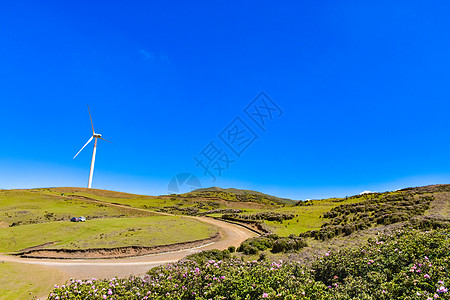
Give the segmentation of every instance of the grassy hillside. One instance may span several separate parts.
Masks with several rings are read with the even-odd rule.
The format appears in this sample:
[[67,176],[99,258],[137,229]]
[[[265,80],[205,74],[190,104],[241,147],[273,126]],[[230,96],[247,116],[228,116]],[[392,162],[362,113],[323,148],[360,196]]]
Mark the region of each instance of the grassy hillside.
[[342,198],[335,198],[297,202],[294,206],[288,205],[281,207],[268,207],[257,210],[247,210],[240,213],[233,213],[215,214],[224,218],[247,223],[251,221],[262,224],[267,230],[281,236],[287,236],[291,234],[301,234],[305,237],[310,236],[321,239],[327,239],[336,236],[343,236],[348,235],[355,231],[412,220],[418,221],[417,217],[421,217],[421,222],[428,217],[443,218],[450,216],[450,185],[438,185],[425,187],[412,188],[391,192],[365,194]]
[[246,190],[230,188],[225,189],[217,187],[198,189],[188,193],[179,195],[187,198],[192,197],[210,199],[222,199],[230,201],[243,202],[252,202],[271,205],[295,204],[296,201],[289,199],[281,198],[274,196],[269,195],[259,192],[250,190]]
[[148,210],[174,214],[191,215],[201,215],[217,209],[237,209],[248,210],[273,209],[288,205],[292,205],[297,202],[293,200],[280,198],[254,191],[233,189],[228,189],[212,188],[196,190],[190,193],[158,196],[148,196],[101,190],[81,188],[47,188],[45,189],[36,189],[36,191],[59,196],[63,195],[67,197],[89,200],[95,200],[110,203],[115,203]]
[[[338,235],[345,235],[357,230],[409,220],[413,215],[431,215],[434,201],[441,207],[434,214],[448,211],[448,203],[447,199],[450,189],[448,185],[433,186],[405,189],[393,192],[366,194],[343,198],[334,198],[301,202],[289,201],[282,202],[279,198],[248,190],[212,188],[200,189],[186,194],[154,197],[102,190],[79,188],[60,188],[6,191],[0,191],[0,227],[22,224],[42,223],[50,221],[67,220],[73,215],[84,215],[91,219],[100,218],[129,218],[150,216],[151,211],[160,211],[174,214],[197,215],[207,214],[218,217],[227,217],[235,221],[261,223],[267,230],[282,236],[293,234],[301,234],[315,238],[326,239]],[[105,204],[118,204],[141,209],[135,210]],[[10,195],[5,202],[5,192]],[[131,228],[137,224],[129,224]]]
[[84,223],[78,223],[62,221],[18,226],[0,229],[0,252],[13,252],[40,245],[47,244],[44,249],[75,249],[98,248],[110,248],[132,246],[148,246],[165,245],[174,243],[185,242],[206,238],[215,234],[217,230],[206,224],[198,221],[179,217],[165,216],[153,216],[140,218],[107,218],[91,220]]
[[[130,204],[134,201],[149,201],[150,197],[115,192],[77,188],[53,188],[55,189],[0,190],[0,252],[10,252],[19,251],[31,247],[42,246],[42,249],[57,248],[77,249],[82,248],[111,248],[129,246],[152,246],[191,241],[205,238],[215,235],[217,229],[198,221],[177,216],[162,216],[145,209],[133,209]],[[76,223],[68,221],[75,216],[85,216],[88,220],[84,223]],[[122,201],[126,206],[112,205],[118,201]]]
[[146,212],[131,210],[124,208],[109,206],[82,199],[73,198],[65,195],[48,193],[37,190],[4,190],[0,192],[0,221],[4,226],[14,226],[49,222],[56,221],[67,221],[74,216],[84,216],[89,219],[102,218],[135,217],[150,216],[152,212]]

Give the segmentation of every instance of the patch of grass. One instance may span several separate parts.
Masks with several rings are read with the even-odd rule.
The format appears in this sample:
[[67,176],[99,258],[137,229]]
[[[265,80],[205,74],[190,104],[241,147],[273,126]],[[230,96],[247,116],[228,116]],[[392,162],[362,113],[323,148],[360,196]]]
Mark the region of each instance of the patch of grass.
[[215,227],[196,220],[173,216],[153,216],[142,218],[126,218],[98,219],[77,223],[65,221],[26,225],[0,229],[0,252],[12,252],[52,242],[57,242],[45,248],[64,248],[68,249],[91,248],[108,248],[130,246],[152,246],[191,241],[210,237],[218,231]]
[[338,206],[343,204],[354,203],[363,200],[355,199],[345,199],[345,198],[340,201],[335,201],[336,199],[317,200],[309,201],[310,205],[302,206],[287,206],[271,210],[274,212],[289,214],[296,216],[292,219],[281,222],[277,221],[264,221],[271,231],[280,236],[288,236],[291,234],[297,234],[313,230],[318,230],[326,220],[323,219],[323,214]]
[[63,272],[57,270],[50,267],[30,264],[26,264],[11,262],[0,263],[0,299],[5,300],[11,300],[30,299],[34,297],[41,297],[48,294],[54,287],[54,283],[63,283],[68,279]]

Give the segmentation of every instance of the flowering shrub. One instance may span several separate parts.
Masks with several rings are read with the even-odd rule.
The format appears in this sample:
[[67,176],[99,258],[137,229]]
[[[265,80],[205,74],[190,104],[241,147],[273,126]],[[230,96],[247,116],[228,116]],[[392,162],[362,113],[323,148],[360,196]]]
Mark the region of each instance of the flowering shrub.
[[213,260],[199,261],[188,260],[155,268],[149,271],[145,278],[133,277],[124,279],[98,280],[71,280],[67,285],[55,288],[48,299],[263,299],[446,299],[450,299],[448,289],[450,281],[450,229],[425,232],[413,230],[401,230],[392,235],[383,235],[358,249],[329,253],[318,259],[308,268],[295,262],[275,262],[259,261],[245,262],[233,259],[222,261]]
[[48,299],[258,299],[262,298],[275,299],[306,299],[327,294],[327,289],[323,283],[314,281],[312,277],[301,267],[297,263],[244,262],[239,260],[219,261],[210,260],[200,264],[193,261],[186,261],[155,268],[149,271],[145,278],[131,277],[126,279],[96,280],[83,281],[79,280],[71,280],[66,286],[58,287],[51,293]]
[[422,232],[408,229],[396,231],[393,235],[383,235],[369,242],[366,246],[356,249],[330,253],[315,261],[312,267],[315,279],[334,289],[336,293],[343,299],[359,298],[364,299],[426,299],[430,298],[450,299],[450,295],[446,291],[450,278],[449,270],[450,266],[450,230],[438,230],[430,232]]

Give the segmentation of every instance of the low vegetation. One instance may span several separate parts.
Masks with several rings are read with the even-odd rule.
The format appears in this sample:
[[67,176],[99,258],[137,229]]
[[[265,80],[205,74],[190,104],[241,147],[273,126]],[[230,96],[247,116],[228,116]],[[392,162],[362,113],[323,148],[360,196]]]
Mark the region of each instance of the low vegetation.
[[265,235],[248,239],[241,244],[237,251],[242,252],[247,255],[254,255],[259,253],[259,251],[263,251],[269,249],[272,253],[276,253],[293,251],[297,251],[307,246],[307,244],[303,238],[293,235],[286,237],[280,237],[275,234],[267,234]]
[[401,230],[392,235],[383,235],[371,241],[365,246],[355,249],[329,253],[313,262],[311,267],[292,262],[244,261],[232,259],[195,261],[189,260],[152,269],[144,278],[132,277],[126,279],[98,280],[73,280],[65,286],[58,287],[49,295],[49,299],[218,299],[399,299],[450,299],[449,288],[450,276],[448,271],[450,267],[450,232],[447,228],[426,232],[411,230]]
[[356,231],[379,225],[388,225],[404,221],[408,221],[417,216],[422,215],[430,207],[430,203],[434,200],[434,197],[429,195],[419,195],[400,193],[398,194],[386,194],[357,203],[345,204],[338,206],[325,213],[323,217],[331,221],[323,224],[321,230],[305,232],[300,236],[307,237],[311,237],[322,240],[329,239],[341,235],[349,235]]
[[260,221],[264,220],[271,221],[275,221],[282,222],[285,220],[289,220],[293,219],[296,215],[286,213],[274,212],[271,211],[267,212],[263,212],[251,214],[239,214],[235,213],[229,214],[223,214],[222,217],[223,219],[239,221],[245,220]]

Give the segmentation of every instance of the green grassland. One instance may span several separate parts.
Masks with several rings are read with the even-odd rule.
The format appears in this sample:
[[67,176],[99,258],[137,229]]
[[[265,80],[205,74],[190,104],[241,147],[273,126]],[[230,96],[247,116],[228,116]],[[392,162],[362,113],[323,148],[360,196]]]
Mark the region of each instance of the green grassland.
[[91,202],[86,200],[78,199],[60,195],[44,193],[37,190],[4,190],[0,192],[0,221],[4,225],[1,227],[9,226],[22,225],[67,220],[74,216],[84,216],[89,219],[98,218],[135,217],[150,216],[151,212],[142,212],[119,207],[110,206],[100,203]]
[[[253,191],[233,189],[223,189],[215,188],[200,189],[184,194],[165,196],[147,196],[101,190],[78,188],[63,188],[41,189],[37,191],[57,196],[64,195],[70,197],[76,197],[96,200],[107,203],[116,203],[146,210],[167,212],[173,214],[187,214],[194,215],[204,213],[216,209],[223,209],[230,208],[243,210],[243,214],[253,214],[263,212],[290,213],[296,216],[292,219],[281,222],[275,221],[263,221],[272,232],[282,236],[287,236],[292,233],[296,234],[312,230],[317,230],[327,221],[322,218],[323,214],[340,205],[363,201],[371,197],[378,197],[378,194],[364,195],[347,198],[334,198],[322,200],[315,200],[304,202],[299,202],[268,195]],[[211,216],[220,217],[221,213],[212,213]]]
[[274,221],[269,221],[265,220],[264,222],[269,228],[273,232],[281,236],[287,236],[290,234],[297,234],[311,230],[315,230],[319,229],[324,222],[322,215],[337,205],[332,205],[332,203],[323,201],[322,203],[318,203],[312,206],[296,207],[286,207],[274,210],[276,212],[295,214],[294,218],[290,220],[286,220],[282,222]]
[[[285,204],[275,202],[266,197],[272,197],[275,199],[282,199],[267,195],[263,197],[258,194],[248,194],[243,198],[239,194],[220,191],[220,192],[213,191],[205,193],[204,191],[200,192],[194,191],[190,193],[184,194],[164,196],[148,196],[101,190],[81,188],[47,188],[33,190],[38,192],[56,196],[64,196],[78,199],[95,200],[107,203],[124,205],[136,208],[181,215],[194,215],[198,213],[204,213],[214,209],[227,208],[234,208],[256,210],[281,207]],[[255,196],[263,200],[256,200]]]
[[62,187],[60,188],[54,188],[38,189],[32,190],[41,193],[57,196],[64,196],[78,199],[95,200],[107,203],[118,204],[124,205],[136,208],[140,208],[152,210],[156,210],[167,205],[172,205],[179,202],[174,202],[167,198],[141,195],[96,189],[78,188],[68,188]]
[[34,190],[51,195],[59,196],[63,195],[69,197],[75,197],[81,199],[86,198],[84,199],[96,200],[107,203],[124,205],[136,208],[152,210],[153,211],[157,211],[164,207],[177,205],[178,206],[187,206],[185,207],[195,206],[197,201],[190,201],[190,200],[178,195],[174,196],[150,196],[133,194],[118,192],[94,189],[78,188],[49,188],[47,189],[38,189]]
[[[55,242],[50,247],[56,248],[117,247],[131,245],[155,245],[186,241],[186,235],[190,240],[203,238],[213,234],[214,230],[204,224],[174,216],[154,216],[152,211],[162,211],[174,214],[199,214],[218,209],[232,208],[241,209],[240,216],[269,212],[275,214],[288,214],[292,216],[284,220],[259,220],[273,233],[283,236],[321,230],[327,224],[343,226],[355,219],[357,214],[345,212],[332,220],[323,216],[339,207],[351,207],[356,203],[367,203],[378,202],[387,197],[397,197],[404,194],[420,193],[416,190],[409,190],[361,195],[344,198],[334,198],[301,202],[292,201],[252,191],[214,188],[197,190],[187,194],[164,196],[148,196],[102,190],[79,188],[49,188],[43,189],[0,191],[0,251],[16,251],[40,244]],[[65,223],[72,216],[88,216],[88,223]],[[421,195],[432,192],[440,193],[446,192],[442,188],[431,190],[420,190]],[[45,241],[32,237],[39,232],[44,232]],[[184,234],[191,228],[195,228],[194,233]],[[377,209],[382,211],[387,204],[383,204]],[[222,216],[222,213],[212,213],[211,216]],[[19,226],[3,228],[14,224]],[[443,205],[448,202],[443,198]],[[188,222],[193,222],[190,228]]]
[[[45,245],[39,249],[64,249],[109,248],[132,246],[147,246],[165,245],[202,239],[215,235],[218,229],[208,224],[187,217],[155,214],[147,207],[152,207],[156,210],[167,205],[172,205],[172,200],[108,191],[67,188],[15,190],[0,190],[0,252],[13,253],[33,247]],[[48,267],[8,262],[0,262],[0,299],[29,299],[46,295],[55,283],[62,283],[67,280],[61,272]],[[88,221],[75,223],[68,220],[75,216],[85,216]],[[112,203],[119,203],[126,206],[117,206]]]
[[98,219],[77,223],[60,221],[18,226],[0,229],[0,252],[13,252],[48,243],[55,243],[44,248],[49,249],[56,249],[60,248],[69,249],[102,248],[109,248],[131,246],[152,246],[191,241],[206,238],[215,234],[217,230],[209,225],[195,220],[173,216],[153,216],[141,218],[112,218]]
[[[13,252],[46,244],[44,248],[64,248],[68,249],[91,248],[111,248],[129,246],[147,246],[164,245],[207,238],[214,235],[217,231],[215,227],[198,221],[180,216],[169,216],[159,215],[149,210],[142,209],[138,210],[127,206],[142,206],[134,204],[132,200],[149,202],[155,198],[122,193],[98,190],[90,192],[86,189],[60,188],[53,189],[9,190],[0,190],[0,252]],[[69,221],[73,216],[83,216],[87,217],[87,222],[74,223]],[[122,202],[125,206],[118,206],[110,203]]]
[[30,299],[34,297],[41,297],[48,294],[55,284],[60,284],[69,279],[60,271],[46,266],[8,262],[2,262],[0,265],[0,286],[0,299],[5,300]]
[[262,220],[269,230],[274,233],[281,236],[287,236],[291,234],[297,234],[312,230],[318,230],[327,220],[322,218],[325,213],[340,205],[360,202],[365,200],[368,196],[363,196],[346,199],[344,198],[335,198],[320,200],[312,200],[307,202],[306,205],[288,205],[276,207],[268,207],[265,209],[254,210],[256,209],[249,209],[244,212],[243,215],[252,214],[263,212],[271,212],[285,214],[290,214],[294,215],[294,218],[280,222],[281,221],[274,221]]

